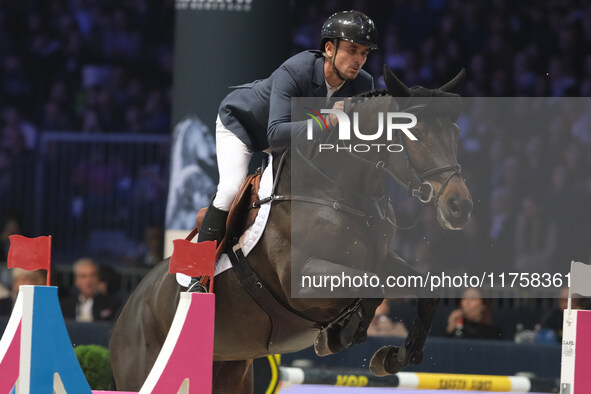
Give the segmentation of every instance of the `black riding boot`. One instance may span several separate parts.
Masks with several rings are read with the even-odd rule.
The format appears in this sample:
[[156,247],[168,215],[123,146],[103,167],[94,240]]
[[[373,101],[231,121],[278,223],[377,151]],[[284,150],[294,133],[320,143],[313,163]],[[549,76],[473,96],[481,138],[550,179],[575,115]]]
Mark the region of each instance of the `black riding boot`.
[[[225,234],[227,217],[228,217],[228,212],[216,208],[212,205],[210,205],[204,217],[198,236],[197,242],[210,241],[216,241],[218,246]],[[187,290],[189,292],[208,292],[204,285],[200,283],[200,277],[193,277]]]

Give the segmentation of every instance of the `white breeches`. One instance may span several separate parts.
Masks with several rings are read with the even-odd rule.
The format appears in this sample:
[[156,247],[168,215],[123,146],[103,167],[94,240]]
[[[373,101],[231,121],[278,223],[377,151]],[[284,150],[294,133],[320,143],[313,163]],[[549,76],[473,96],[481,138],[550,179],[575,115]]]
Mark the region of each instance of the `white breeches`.
[[219,175],[219,182],[216,195],[213,201],[213,206],[224,211],[229,211],[232,202],[248,173],[249,164],[253,153],[238,137],[224,126],[218,116],[216,122],[216,140],[217,160]]

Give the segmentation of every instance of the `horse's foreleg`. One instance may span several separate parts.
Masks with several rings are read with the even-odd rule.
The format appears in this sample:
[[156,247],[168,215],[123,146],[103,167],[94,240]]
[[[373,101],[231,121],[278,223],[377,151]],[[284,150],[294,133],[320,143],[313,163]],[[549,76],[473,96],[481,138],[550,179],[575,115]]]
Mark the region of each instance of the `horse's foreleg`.
[[238,361],[214,361],[213,366],[213,384],[212,394],[252,394],[254,385],[252,360],[242,360]]
[[439,299],[435,298],[422,298],[418,300],[418,313],[415,319],[408,335],[402,347],[397,347],[389,345],[381,347],[373,356],[370,362],[370,371],[377,376],[383,376],[397,373],[403,368],[409,365],[417,365],[423,360],[423,348],[431,327],[433,317],[439,303]]
[[[417,365],[423,360],[423,348],[431,327],[434,315],[439,302],[439,298],[430,297],[426,297],[421,288],[405,289],[409,294],[413,294],[418,297],[418,311],[409,333],[402,347],[386,346],[382,347],[375,353],[370,362],[370,369],[373,374],[377,376],[383,376],[396,373],[408,365]],[[385,263],[385,270],[400,275],[408,276],[412,275],[416,276],[420,275],[402,259],[394,253],[390,253]],[[392,293],[387,291],[389,297]]]

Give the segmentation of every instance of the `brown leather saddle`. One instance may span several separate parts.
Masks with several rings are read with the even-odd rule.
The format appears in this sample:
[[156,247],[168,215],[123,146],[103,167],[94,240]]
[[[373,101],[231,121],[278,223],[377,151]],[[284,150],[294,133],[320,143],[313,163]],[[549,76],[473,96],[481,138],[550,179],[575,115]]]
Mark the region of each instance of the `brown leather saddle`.
[[[256,218],[260,206],[253,204],[259,200],[258,193],[260,186],[261,176],[261,172],[257,171],[246,178],[234,199],[229,212],[226,224],[226,234],[218,246],[216,252],[216,260],[224,250],[228,239],[237,240],[246,230],[252,226]],[[198,233],[205,215],[207,208],[203,208],[199,210],[196,219],[196,226],[186,239],[190,240]]]

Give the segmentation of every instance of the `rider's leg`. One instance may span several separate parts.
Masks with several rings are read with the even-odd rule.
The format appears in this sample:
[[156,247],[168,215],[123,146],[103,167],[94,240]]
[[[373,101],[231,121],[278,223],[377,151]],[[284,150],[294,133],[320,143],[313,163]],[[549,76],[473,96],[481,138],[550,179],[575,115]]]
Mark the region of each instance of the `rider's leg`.
[[[216,195],[205,214],[198,237],[196,242],[215,241],[219,244],[225,234],[227,216],[233,200],[248,173],[248,166],[253,153],[239,138],[222,124],[218,115],[216,123],[216,146],[219,181]],[[194,292],[202,292],[206,289],[199,282],[199,278],[192,278],[191,282],[187,291]]]

